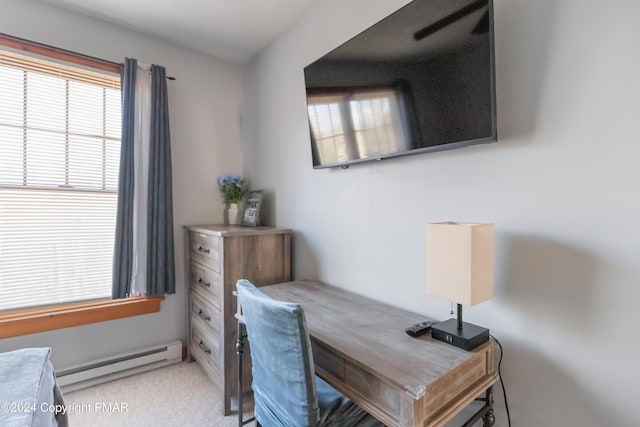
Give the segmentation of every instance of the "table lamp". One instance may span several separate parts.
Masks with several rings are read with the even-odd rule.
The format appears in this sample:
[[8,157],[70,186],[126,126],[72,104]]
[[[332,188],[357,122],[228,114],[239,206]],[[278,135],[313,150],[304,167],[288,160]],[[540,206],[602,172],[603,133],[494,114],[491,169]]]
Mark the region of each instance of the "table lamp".
[[462,305],[472,306],[489,299],[493,296],[494,269],[494,224],[476,224],[449,222],[427,224],[426,242],[427,286],[427,294],[447,300],[457,304],[457,319],[451,319],[432,326],[432,337],[466,350],[470,350],[489,340],[489,329],[462,321]]

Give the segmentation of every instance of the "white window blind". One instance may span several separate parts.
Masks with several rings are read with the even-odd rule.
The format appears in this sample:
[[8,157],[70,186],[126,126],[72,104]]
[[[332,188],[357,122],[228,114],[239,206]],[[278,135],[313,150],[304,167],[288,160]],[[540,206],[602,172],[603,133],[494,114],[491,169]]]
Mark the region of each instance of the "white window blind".
[[120,76],[76,68],[0,50],[0,311],[5,310],[108,297],[111,293],[111,273],[114,241],[121,126]]

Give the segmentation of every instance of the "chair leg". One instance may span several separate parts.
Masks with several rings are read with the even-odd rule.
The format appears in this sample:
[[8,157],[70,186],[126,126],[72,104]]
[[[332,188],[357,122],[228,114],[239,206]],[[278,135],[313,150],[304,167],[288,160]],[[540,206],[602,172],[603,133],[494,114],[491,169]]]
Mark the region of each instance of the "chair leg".
[[239,319],[237,322],[237,340],[236,344],[238,376],[238,421],[238,426],[241,427],[244,425],[243,416],[243,392],[242,388],[243,382],[243,358],[244,336],[244,331],[243,324]]

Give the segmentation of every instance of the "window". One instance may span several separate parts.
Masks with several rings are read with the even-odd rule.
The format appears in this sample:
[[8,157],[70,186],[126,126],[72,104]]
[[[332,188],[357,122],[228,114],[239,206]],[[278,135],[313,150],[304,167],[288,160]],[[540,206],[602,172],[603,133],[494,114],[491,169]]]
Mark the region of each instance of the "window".
[[121,122],[120,76],[113,74],[96,72],[21,55],[7,50],[0,50],[0,311],[111,297],[111,276],[116,214]]
[[315,150],[321,164],[341,163],[348,160],[369,158],[394,153],[405,148],[406,140],[403,130],[398,98],[394,90],[367,90],[331,95],[321,95],[309,97],[308,115],[314,138]]

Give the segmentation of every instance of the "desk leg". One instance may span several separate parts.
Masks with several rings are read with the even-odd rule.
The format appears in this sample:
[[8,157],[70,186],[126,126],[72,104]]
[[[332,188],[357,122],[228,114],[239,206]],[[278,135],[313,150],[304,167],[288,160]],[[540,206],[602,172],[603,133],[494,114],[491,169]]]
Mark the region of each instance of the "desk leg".
[[483,421],[483,427],[493,427],[495,424],[495,417],[493,407],[493,385],[486,390],[485,400],[485,404],[488,408],[486,412],[482,417]]
[[479,419],[483,419],[483,427],[493,427],[495,423],[495,417],[493,409],[493,386],[490,386],[485,392],[485,398],[478,398],[475,400],[484,402],[484,404],[468,421],[464,423],[462,427],[470,427],[474,425]]

